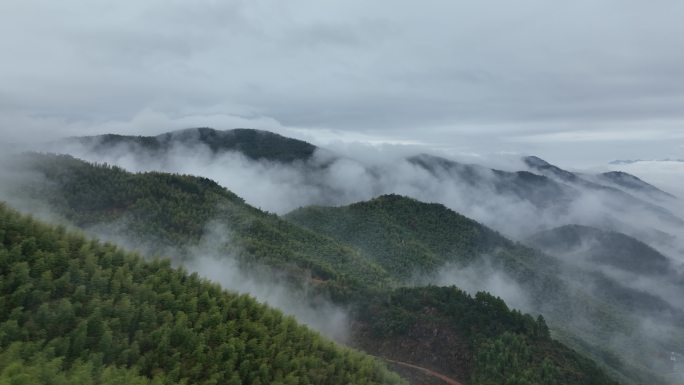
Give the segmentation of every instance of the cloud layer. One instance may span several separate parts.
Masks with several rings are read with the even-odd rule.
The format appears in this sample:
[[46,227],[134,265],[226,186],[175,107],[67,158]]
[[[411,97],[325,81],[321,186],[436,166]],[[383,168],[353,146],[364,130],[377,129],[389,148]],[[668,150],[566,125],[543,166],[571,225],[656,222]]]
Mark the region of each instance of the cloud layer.
[[57,3],[41,0],[11,0],[0,3],[0,84],[0,129],[6,141],[110,132],[149,134],[190,126],[288,128],[315,137],[333,132],[339,137],[416,142],[454,152],[518,151],[538,154],[565,165],[581,148],[584,158],[604,161],[627,157],[675,157],[681,154],[684,93],[683,36],[680,18],[684,4],[676,0],[642,1],[584,0],[554,5],[540,0],[467,2],[428,1],[423,3],[343,1],[201,1],[189,3],[178,1],[116,2],[69,0]]

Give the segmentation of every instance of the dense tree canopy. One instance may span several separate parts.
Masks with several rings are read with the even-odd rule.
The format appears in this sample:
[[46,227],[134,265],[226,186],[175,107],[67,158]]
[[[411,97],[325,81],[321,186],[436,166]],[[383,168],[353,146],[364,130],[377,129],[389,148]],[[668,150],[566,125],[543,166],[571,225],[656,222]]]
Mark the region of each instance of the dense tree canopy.
[[16,183],[14,196],[19,196],[23,202],[28,200],[49,206],[51,211],[63,216],[69,223],[117,238],[123,238],[138,249],[146,251],[149,255],[166,254],[171,250],[173,254],[185,254],[209,234],[218,240],[216,253],[238,258],[244,262],[270,266],[280,271],[288,271],[300,277],[309,275],[340,299],[354,292],[372,287],[386,287],[393,284],[388,273],[374,262],[363,257],[354,249],[328,237],[292,224],[272,214],[265,213],[244,203],[242,199],[209,179],[185,175],[178,175],[154,172],[133,174],[117,167],[106,165],[92,165],[69,156],[60,155],[26,154],[15,160],[14,171],[31,175]]
[[104,244],[65,231],[63,227],[54,228],[20,215],[0,205],[0,359],[0,377],[15,383],[40,382],[42,377],[54,375],[66,382],[83,383],[105,379],[101,383],[115,383],[125,378],[141,384],[149,383],[242,384],[400,384],[400,380],[374,359],[327,341],[278,311],[270,309],[245,295],[231,294],[197,276],[171,267],[168,261],[145,262],[138,256],[126,253],[110,244]]
[[[411,343],[412,336],[418,336],[417,347],[424,343],[434,357],[412,357],[428,365],[455,376],[472,385],[489,385],[499,384],[520,385],[579,384],[613,385],[618,384],[592,362],[550,338],[548,326],[541,315],[536,318],[508,308],[504,301],[482,291],[472,296],[454,287],[428,287],[398,289],[384,297],[371,299],[365,302],[360,311],[360,321],[364,323],[364,347],[381,355],[393,354],[382,346],[390,347]],[[442,340],[453,340],[453,344],[443,345]],[[454,346],[458,347],[458,352],[451,351]],[[395,346],[392,340],[401,340]]]

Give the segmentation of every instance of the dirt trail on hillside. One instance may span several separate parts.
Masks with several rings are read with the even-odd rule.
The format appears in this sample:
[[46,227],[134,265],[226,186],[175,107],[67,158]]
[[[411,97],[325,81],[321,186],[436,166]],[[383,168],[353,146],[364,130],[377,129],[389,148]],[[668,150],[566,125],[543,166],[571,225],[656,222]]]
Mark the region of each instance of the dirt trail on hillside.
[[429,369],[412,364],[404,362],[393,360],[386,358],[382,358],[386,361],[406,367],[418,370],[428,375],[439,379],[450,385],[463,385],[463,384],[442,374],[436,372]]

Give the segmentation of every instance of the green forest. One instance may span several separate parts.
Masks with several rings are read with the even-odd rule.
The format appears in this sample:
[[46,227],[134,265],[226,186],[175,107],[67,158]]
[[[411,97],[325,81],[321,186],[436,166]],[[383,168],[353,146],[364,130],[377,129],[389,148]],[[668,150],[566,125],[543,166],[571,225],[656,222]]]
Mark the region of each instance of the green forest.
[[[423,287],[398,289],[382,297],[370,299],[364,302],[359,313],[365,349],[383,356],[403,343],[431,351],[429,355],[412,355],[410,351],[403,352],[404,359],[435,364],[444,372],[466,379],[473,385],[506,384],[514,385],[553,384],[618,384],[593,362],[551,338],[547,324],[541,315],[536,318],[508,308],[503,300],[482,291],[472,296],[455,287]],[[445,340],[452,343],[444,345]]]
[[522,250],[499,234],[470,219],[456,213],[439,204],[428,204],[409,198],[397,195],[383,195],[372,200],[341,207],[330,207],[314,206],[297,209],[284,217],[294,223],[352,245],[380,265],[397,280],[404,280],[418,273],[430,273],[447,263],[456,263],[463,265],[472,262],[483,253],[500,253],[502,259],[528,259],[536,257],[538,253],[530,249]]
[[175,260],[187,256],[187,249],[198,244],[210,225],[223,228],[225,235],[232,241],[222,243],[218,252],[239,257],[245,264],[256,263],[298,276],[308,275],[322,283],[326,290],[341,299],[361,290],[372,287],[388,287],[394,283],[385,270],[350,247],[321,234],[292,224],[273,214],[263,212],[246,204],[243,199],[208,179],[186,175],[177,175],[155,172],[133,174],[112,165],[93,165],[66,155],[26,154],[15,160],[17,173],[30,175],[41,174],[35,183],[18,182],[9,195],[18,196],[36,206],[45,204],[69,223],[82,228],[102,227],[118,236],[126,239],[128,244],[150,255],[168,254],[170,248]]
[[2,272],[0,287],[0,379],[9,383],[59,383],[52,380],[73,383],[120,383],[129,378],[132,383],[183,384],[400,384],[402,380],[389,372],[377,360],[328,341],[275,310],[258,303],[249,296],[232,294],[197,276],[171,267],[168,261],[145,262],[139,256],[127,253],[110,244],[104,244],[67,231],[62,227],[51,227],[19,214],[2,205],[0,209],[0,268]]

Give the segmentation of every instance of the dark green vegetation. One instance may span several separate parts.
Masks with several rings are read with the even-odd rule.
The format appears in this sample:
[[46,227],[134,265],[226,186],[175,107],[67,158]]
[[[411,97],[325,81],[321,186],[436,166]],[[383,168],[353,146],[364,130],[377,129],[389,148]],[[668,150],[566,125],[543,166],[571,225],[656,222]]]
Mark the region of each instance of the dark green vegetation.
[[463,266],[473,262],[483,254],[491,254],[493,258],[505,263],[515,263],[518,256],[521,263],[527,263],[539,257],[539,253],[514,244],[495,232],[470,219],[456,213],[439,204],[426,204],[413,199],[395,195],[385,195],[372,200],[341,207],[325,207],[315,206],[298,209],[288,214],[285,218],[297,224],[354,246],[383,267],[390,274],[399,279],[406,279],[417,273],[427,274],[432,273],[447,263],[457,263]]
[[[569,378],[590,380],[597,369],[567,348],[557,355],[546,344],[556,344],[539,332],[542,323],[506,309],[502,302],[482,294],[473,302],[454,289],[446,294],[415,289],[395,289],[413,267],[428,274],[446,262],[463,265],[477,263],[484,252],[492,266],[507,272],[532,293],[531,300],[535,305],[561,308],[562,312],[553,314],[555,320],[572,317],[575,308],[592,309],[604,321],[596,328],[600,334],[622,326],[610,307],[582,293],[575,298],[567,285],[558,279],[559,263],[545,255],[507,240],[498,234],[440,205],[430,205],[398,196],[384,196],[373,201],[339,209],[321,208],[305,209],[295,214],[316,219],[307,225],[332,223],[325,216],[339,214],[338,231],[320,229],[326,235],[248,206],[238,197],[208,179],[158,173],[131,174],[115,167],[88,164],[67,156],[27,154],[16,162],[13,173],[17,176],[14,194],[26,202],[43,203],[68,222],[99,233],[123,238],[152,253],[170,250],[192,257],[188,250],[202,242],[207,233],[220,232],[231,240],[218,243],[216,254],[237,258],[247,265],[268,266],[277,271],[287,271],[294,280],[313,282],[316,293],[326,295],[351,307],[355,320],[352,325],[355,344],[393,359],[408,357],[417,363],[452,374],[469,385],[494,383],[512,372],[525,384],[545,384],[547,373],[576,373]],[[491,319],[476,308],[482,297],[499,309]],[[451,337],[439,340],[440,346],[421,342],[434,337],[435,331]],[[479,316],[463,320],[457,314],[470,308]],[[375,236],[354,238],[346,232],[370,231]],[[416,357],[431,357],[434,350],[441,356],[430,362],[421,361]],[[374,351],[371,346],[393,346],[387,351]],[[442,299],[431,303],[426,297],[433,294]],[[598,375],[596,382],[566,382],[601,384],[604,378]],[[613,364],[615,370],[623,370],[623,362]],[[452,295],[455,308],[449,308]],[[517,360],[510,365],[510,356]]]
[[306,142],[281,136],[272,132],[250,129],[237,129],[220,131],[209,128],[193,128],[184,130],[162,134],[154,137],[113,135],[112,134],[88,137],[82,137],[67,139],[66,142],[74,142],[85,145],[92,151],[98,153],[109,151],[120,146],[124,146],[130,151],[143,153],[147,156],[159,157],[164,155],[175,146],[190,146],[203,145],[216,154],[228,151],[237,151],[252,159],[262,159],[287,163],[299,160],[305,160],[311,157],[316,149],[316,147]]
[[633,195],[635,192],[641,194],[652,196],[660,190],[642,181],[638,184],[639,179],[629,174],[623,173],[610,173],[600,174],[595,178],[567,171],[534,156],[523,157],[524,163],[531,169],[543,176],[559,182],[566,188],[578,189],[595,194],[600,194],[606,198],[602,201],[613,212],[620,212],[626,207],[637,208],[654,216],[664,222],[679,227],[684,226],[684,221],[663,207]]
[[39,344],[20,342],[15,342],[0,353],[0,384],[53,385],[89,385],[93,384],[110,385],[164,385],[164,376],[160,375],[155,376],[154,380],[140,375],[136,370],[112,366],[96,365],[89,361],[78,361],[65,365],[64,357],[57,357],[50,351],[43,351]]
[[420,272],[429,277],[447,264],[460,268],[465,266],[490,264],[489,272],[494,268],[501,269],[525,284],[529,289],[534,301],[540,304],[550,301],[555,301],[554,296],[566,289],[556,277],[562,265],[554,259],[535,250],[513,242],[505,238],[498,233],[439,204],[428,204],[409,198],[396,195],[385,195],[372,200],[341,207],[308,207],[297,210],[287,215],[287,219],[299,225],[327,235],[354,246],[383,267],[391,274],[399,279],[411,278],[411,272]]
[[296,323],[292,318],[258,303],[248,296],[231,294],[193,274],[171,268],[168,261],[145,262],[136,255],[128,254],[113,246],[66,232],[63,227],[51,227],[0,206],[0,378],[12,383],[140,383],[177,384],[400,384],[399,380],[374,359],[335,345]]
[[531,384],[617,384],[591,361],[551,339],[544,319],[540,316],[536,319],[514,310],[510,310],[502,300],[485,293],[478,293],[473,297],[454,287],[430,287],[399,289],[386,296],[369,300],[363,304],[359,319],[363,326],[359,329],[364,349],[376,354],[435,368],[442,372],[473,385],[496,384],[524,385]]
[[[475,266],[470,272],[485,281],[490,276],[502,272],[515,283],[516,287],[525,293],[527,309],[544,314],[562,341],[602,362],[617,373],[622,373],[624,380],[665,383],[644,359],[657,356],[658,352],[673,349],[684,340],[681,331],[653,337],[642,335],[641,324],[643,318],[654,317],[672,327],[684,320],[684,314],[657,296],[630,288],[600,273],[581,269],[564,261],[508,240],[491,230],[438,204],[428,204],[409,198],[392,195],[342,207],[306,207],[288,214],[286,218],[300,225],[353,245],[400,280],[410,278],[413,272],[432,273],[446,263],[456,267]],[[611,345],[615,339],[621,339],[621,344]]]

